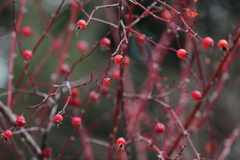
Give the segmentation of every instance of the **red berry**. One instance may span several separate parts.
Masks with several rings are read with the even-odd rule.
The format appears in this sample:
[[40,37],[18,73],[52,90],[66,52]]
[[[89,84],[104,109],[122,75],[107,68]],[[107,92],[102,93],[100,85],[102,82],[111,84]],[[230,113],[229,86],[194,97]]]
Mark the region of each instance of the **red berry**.
[[130,64],[130,58],[127,56],[125,56],[123,62],[123,64],[128,65]]
[[74,103],[72,104],[76,107],[80,106],[82,103],[82,101],[78,98],[74,98]]
[[154,128],[154,129],[156,133],[161,134],[165,131],[165,127],[164,124],[160,123],[157,123]]
[[89,46],[87,42],[83,40],[82,40],[78,42],[77,45],[77,50],[80,52],[86,52],[88,50]]
[[26,59],[32,59],[33,55],[31,50],[25,50],[22,54],[23,58]]
[[85,29],[87,25],[85,20],[79,20],[77,23],[77,30],[84,30]]
[[82,119],[79,117],[73,117],[71,123],[72,121],[72,125],[75,127],[77,127],[82,123]]
[[197,91],[193,91],[192,94],[192,98],[197,101],[202,99],[202,95],[201,92]]
[[119,80],[120,75],[120,71],[118,70],[114,70],[112,73],[112,75],[113,79],[118,80]]
[[73,97],[75,97],[79,95],[80,93],[80,92],[77,88],[73,88],[71,91]]
[[141,43],[145,42],[146,38],[144,35],[140,34],[137,36],[137,42]]
[[89,96],[90,100],[94,102],[98,102],[99,98],[100,97],[98,93],[94,91],[90,91],[92,92],[89,92]]
[[162,11],[161,17],[162,15],[162,18],[167,19],[171,19],[173,17],[170,12],[169,10],[165,9]]
[[[70,105],[77,107],[81,105],[82,103],[82,101],[78,98],[71,97],[68,103]],[[66,101],[68,98],[67,96]]]
[[51,157],[52,155],[52,150],[49,148],[45,148],[43,151],[44,158],[45,157]]
[[22,35],[28,37],[32,35],[32,31],[31,27],[27,26],[23,27],[22,26],[21,31]]
[[125,139],[121,137],[122,138],[118,138],[116,142],[117,146],[116,148],[117,152],[122,152],[120,151],[124,150],[124,145],[125,147],[126,143]]
[[103,84],[107,86],[110,85],[111,85],[111,79],[109,78],[105,78],[104,77]]
[[103,87],[105,86],[101,87],[100,91],[102,95],[106,96],[107,95],[109,94],[109,88],[107,87]]
[[114,62],[118,64],[122,64],[124,60],[123,56],[119,55],[116,55],[114,58]]
[[213,146],[214,148],[214,146],[211,145],[211,141],[209,141],[205,144],[204,149],[204,151],[209,154],[213,152],[214,150]]
[[61,75],[62,74],[67,74],[69,72],[69,68],[67,64],[63,64],[60,68]]
[[[75,98],[71,97],[68,102],[68,105],[74,105],[74,99]],[[68,98],[67,96],[65,99],[66,103],[68,99]]]
[[23,116],[19,116],[16,120],[16,122],[15,122],[17,126],[17,127],[21,127],[25,126],[26,122],[25,118]]
[[8,139],[11,139],[13,134],[12,131],[8,130],[6,130],[3,134],[4,137]]
[[218,47],[222,50],[226,51],[228,49],[229,45],[227,41],[222,39],[222,41],[221,39],[218,43]]
[[110,39],[109,39],[105,37],[100,41],[100,44],[102,47],[109,48],[111,43]]
[[58,127],[60,123],[61,124],[63,120],[63,116],[61,114],[57,114],[53,116],[55,117],[53,118],[55,122],[55,125],[56,123]]
[[186,52],[187,51],[183,49],[179,49],[177,52],[177,56],[181,59],[183,59],[187,57],[191,58],[191,55]]
[[213,47],[214,43],[213,39],[210,37],[206,37],[202,40],[202,44],[205,49],[211,49],[209,48]]
[[62,45],[62,40],[58,39],[54,41],[52,45],[53,45],[53,50],[57,51],[61,49]]

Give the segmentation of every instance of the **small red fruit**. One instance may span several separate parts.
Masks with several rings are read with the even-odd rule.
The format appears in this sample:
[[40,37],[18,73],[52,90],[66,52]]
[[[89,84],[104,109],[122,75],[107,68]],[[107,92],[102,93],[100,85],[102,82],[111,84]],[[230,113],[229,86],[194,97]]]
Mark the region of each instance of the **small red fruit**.
[[82,40],[78,42],[76,48],[77,46],[77,50],[80,52],[86,52],[87,51],[89,47],[88,42],[87,42],[83,40]]
[[[68,103],[70,105],[77,107],[81,105],[82,103],[82,101],[78,98],[71,97]],[[68,98],[67,96],[66,101]]]
[[98,93],[94,91],[91,91],[89,94],[89,96],[90,100],[94,102],[98,102],[99,98],[100,97]]
[[119,80],[120,75],[120,71],[119,70],[115,70],[112,72],[112,76],[114,80]]
[[57,51],[61,49],[62,45],[62,40],[58,39],[57,39],[54,41],[53,42],[52,46],[53,44],[53,50]]
[[116,55],[114,58],[114,62],[118,64],[122,64],[124,60],[123,56],[119,55]]
[[110,39],[109,39],[105,37],[100,41],[100,45],[105,48],[109,48],[111,44],[111,43]]
[[69,66],[67,64],[63,64],[60,68],[61,75],[62,74],[67,74],[69,71]]
[[72,121],[72,125],[75,127],[77,127],[82,123],[82,119],[79,117],[73,117],[71,123]]
[[78,35],[79,30],[84,30],[86,28],[87,24],[85,20],[79,20],[77,23],[76,31],[76,35]]
[[74,98],[74,104],[72,104],[76,107],[80,106],[82,103],[82,101],[78,98]]
[[25,50],[22,54],[23,58],[26,59],[32,59],[33,55],[31,50]]
[[146,38],[144,35],[140,34],[137,36],[137,42],[141,43],[145,42]]
[[157,123],[154,128],[154,129],[156,133],[161,134],[165,131],[165,127],[164,124],[160,123]]
[[109,78],[104,78],[103,83],[103,84],[107,86],[111,85],[111,79]]
[[7,140],[11,139],[13,134],[12,131],[8,130],[6,130],[3,134],[3,135],[6,139]]
[[172,18],[173,17],[170,12],[169,10],[165,9],[162,11],[161,17],[162,15],[162,18],[167,19],[167,20]]
[[211,49],[209,48],[213,47],[214,43],[213,39],[210,37],[206,37],[202,40],[202,44],[205,49]]
[[16,120],[16,122],[15,122],[18,128],[19,126],[19,128],[25,126],[26,122],[25,118],[23,116],[19,116]]
[[63,116],[60,114],[56,114],[56,116],[55,114],[53,118],[55,122],[55,125],[56,123],[58,127],[60,123],[61,124],[63,120]]
[[229,45],[227,41],[222,39],[222,41],[221,39],[218,43],[218,46],[221,50],[226,51],[228,49]]
[[116,148],[117,152],[122,152],[120,151],[124,150],[124,146],[126,145],[126,142],[124,138],[120,137],[121,138],[118,138],[116,142],[117,146]]
[[187,57],[191,58],[191,54],[189,54],[185,51],[187,50],[181,49],[180,48],[177,52],[177,56],[181,59],[183,59]]
[[43,151],[43,156],[46,157],[51,157],[52,155],[52,150],[49,148],[45,148]]
[[84,30],[85,29],[87,25],[85,20],[79,20],[77,23],[77,30]]
[[75,97],[79,95],[80,93],[80,92],[77,88],[73,88],[71,91],[73,97]]
[[103,87],[105,86],[101,87],[100,91],[102,95],[107,96],[109,93],[109,88],[107,87]]
[[192,94],[192,98],[197,101],[200,100],[204,99],[202,97],[202,96],[201,92],[197,91],[193,91]]
[[32,31],[31,27],[27,26],[23,27],[21,29],[21,34],[24,36],[28,37],[32,35]]

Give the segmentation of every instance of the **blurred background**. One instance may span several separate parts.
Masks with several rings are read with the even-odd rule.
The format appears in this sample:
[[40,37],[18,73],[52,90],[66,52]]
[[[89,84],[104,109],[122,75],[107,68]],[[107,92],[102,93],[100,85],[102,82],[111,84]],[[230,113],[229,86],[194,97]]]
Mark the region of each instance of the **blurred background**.
[[[215,156],[219,155],[224,147],[224,141],[232,132],[240,120],[239,103],[240,105],[240,71],[239,57],[229,68],[228,77],[214,108],[208,123],[204,124],[203,128],[198,132],[191,135],[194,144],[201,156],[207,159],[211,159],[211,152],[206,147],[210,139],[209,130],[212,130],[217,151]],[[236,0],[201,0],[196,2],[196,10],[192,9],[199,15],[188,21],[189,26],[193,25],[193,29],[202,38],[208,36],[213,38],[216,44],[221,39],[228,39],[234,36],[236,27],[239,25],[240,1]],[[36,0],[27,2],[20,29],[24,26],[30,26],[34,34],[30,37],[25,37],[19,32],[19,36],[23,50],[32,49],[42,35],[47,25],[53,14],[61,2],[61,0]],[[88,137],[98,139],[104,141],[108,144],[112,123],[112,117],[116,99],[113,91],[107,96],[101,95],[99,101],[92,104],[83,121],[84,125],[88,131]],[[12,1],[8,0],[0,0],[0,74],[0,99],[5,105],[7,97],[6,94],[9,58],[10,49],[13,26],[13,18]],[[66,33],[62,32],[69,20],[71,12],[69,1],[65,1],[47,36],[37,49],[31,62],[30,67],[30,72],[33,73],[43,56],[57,39],[61,45],[65,43]],[[99,46],[89,57],[77,65],[70,77],[70,81],[76,81],[81,80],[88,81],[90,78],[90,73],[94,73],[94,78],[98,78],[102,79],[108,63],[109,55],[107,50],[103,50]],[[86,30],[80,31],[78,37],[73,33],[65,62],[69,66],[83,55],[77,49],[76,45],[81,40],[87,41],[89,45],[88,52],[99,41],[104,37],[111,28],[107,25],[93,20]],[[139,49],[137,45],[136,39],[133,35],[129,40],[128,53],[132,63],[127,68],[132,77],[135,92],[139,93],[148,72],[148,68],[144,63],[139,53]],[[47,147],[52,148],[53,157],[57,157],[62,147],[70,137],[74,129],[71,124],[70,116],[65,118],[63,123],[59,128],[53,127],[47,138]],[[54,50],[44,65],[39,74],[34,80],[39,91],[47,94],[58,63],[57,59],[62,53],[62,47],[58,50]],[[174,81],[174,87],[179,84],[181,61],[172,51],[169,51],[163,63],[159,72],[160,77],[167,77],[167,81],[162,81],[163,85],[167,85]],[[216,46],[210,50],[206,50],[198,43],[199,52],[205,78],[205,82],[208,82],[223,54]],[[153,41],[158,42],[166,28],[167,24],[150,16],[139,21],[136,26],[139,32],[153,39]],[[32,106],[41,102],[43,98],[38,96],[23,94],[12,107],[13,113],[20,115],[26,106]],[[15,85],[24,69],[23,60],[17,44],[16,46],[14,62],[13,85]],[[98,6],[105,4],[118,3],[114,0],[93,0],[87,3],[82,0],[78,0],[81,4],[85,4],[84,9],[88,14]],[[149,102],[147,112],[155,119],[159,121],[166,122],[163,109],[155,107],[156,103]],[[79,110],[83,109],[87,104],[88,91],[96,89],[96,84],[94,83],[87,86],[79,87],[80,93],[79,98],[84,102],[80,105]],[[108,152],[106,147],[96,144],[91,144],[94,158],[98,160],[105,160]],[[64,155],[81,154],[81,145],[79,135],[77,135],[74,140],[65,151]],[[9,146],[0,141],[0,155],[1,159],[16,159]],[[235,160],[239,159],[240,155],[239,149],[240,145],[240,139],[235,140],[226,160]],[[150,132],[159,147],[164,140],[164,136],[157,136],[152,129],[154,124],[150,123],[142,124],[141,128],[147,128],[146,134]],[[94,15],[95,18],[102,19],[108,21],[107,16],[112,17],[108,9],[99,9]],[[172,106],[178,104],[179,91],[169,95],[169,101]],[[118,45],[115,38],[111,34],[107,36],[112,40],[110,51],[112,54]],[[184,152],[186,159],[193,159],[194,155],[189,145]],[[190,79],[188,90],[200,90],[194,79]],[[188,115],[195,104],[189,93],[189,102],[186,106]],[[185,33],[179,32],[177,35],[181,46],[183,47],[185,42]],[[34,126],[38,119],[39,113],[24,127],[28,128]],[[124,131],[122,121],[119,121],[118,128],[117,137],[122,136]],[[152,149],[147,152],[148,159],[157,159],[156,154]],[[89,20],[78,8],[77,19]],[[59,111],[65,103],[65,98],[67,94],[65,92],[59,102]],[[27,119],[33,114],[36,109],[28,109],[24,115]],[[24,145],[19,136],[14,136],[14,139],[22,149]],[[180,1],[172,1],[169,0],[165,3],[171,4],[179,10],[177,2],[185,2],[184,0]],[[135,6],[134,15],[140,15],[144,11],[140,8]],[[138,159],[133,145],[131,145],[132,150],[131,159]],[[96,123],[104,114],[107,119],[96,127]],[[18,15],[21,1],[16,0],[16,16]],[[143,0],[141,3],[147,7],[154,1],[148,0]],[[174,40],[171,45],[174,49],[179,49],[178,41]],[[41,145],[42,135],[40,132],[35,139]],[[116,91],[117,81],[114,80],[110,88]],[[153,47],[145,46],[144,46],[150,56]],[[213,86],[207,98],[210,98],[216,86]],[[31,153],[25,152],[26,159],[31,159]],[[58,83],[64,82],[64,78],[60,76]],[[26,75],[20,87],[28,80]],[[64,35],[59,40],[57,38],[60,34]],[[73,107],[69,106],[66,111],[70,111]],[[85,159],[85,157],[78,158],[68,158],[71,159]],[[162,12],[157,13],[157,15],[162,17]],[[113,10],[117,13],[118,9],[114,7]],[[47,123],[47,118],[41,124]],[[159,3],[157,6],[164,8]],[[182,117],[183,123],[186,118]],[[114,154],[116,160],[118,155]],[[210,64],[205,62],[210,60]],[[32,87],[27,89],[31,91]],[[46,117],[51,113],[47,113]]]

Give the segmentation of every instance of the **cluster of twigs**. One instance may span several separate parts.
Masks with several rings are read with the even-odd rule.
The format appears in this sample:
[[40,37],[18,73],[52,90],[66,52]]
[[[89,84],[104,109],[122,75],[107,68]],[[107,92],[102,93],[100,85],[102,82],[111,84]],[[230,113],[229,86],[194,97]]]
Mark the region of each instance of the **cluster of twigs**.
[[[31,60],[23,59],[24,65],[19,77],[15,77],[14,72],[15,59],[14,55],[18,49],[20,55],[23,51],[23,42],[19,33],[21,24],[24,19],[26,0],[21,0],[19,5],[15,0],[6,0],[0,7],[0,12],[4,10],[8,5],[12,4],[14,28],[11,32],[12,37],[9,55],[7,86],[0,89],[7,93],[1,93],[1,97],[6,97],[6,103],[0,102],[0,122],[1,136],[4,137],[3,132],[8,129],[13,131],[14,136],[18,134],[25,147],[20,147],[16,139],[10,139],[12,151],[18,159],[25,159],[25,153],[29,151],[32,157],[40,159],[44,158],[43,150],[48,147],[49,134],[54,124],[53,116],[58,113],[67,118],[75,116],[81,117],[83,124],[75,129],[66,141],[64,145],[57,149],[59,153],[52,156],[57,159],[69,159],[63,155],[79,133],[81,146],[76,153],[70,156],[72,158],[84,155],[87,160],[93,160],[95,152],[92,147],[92,143],[103,147],[107,155],[107,159],[111,160],[116,156],[120,159],[130,159],[135,151],[138,159],[147,159],[148,150],[154,150],[159,160],[176,160],[181,158],[188,159],[208,159],[203,157],[190,136],[202,129],[204,124],[209,121],[217,100],[226,82],[229,68],[239,56],[237,45],[240,34],[240,26],[236,27],[234,37],[231,36],[229,49],[224,53],[216,68],[211,74],[211,78],[207,78],[200,55],[202,39],[190,24],[194,24],[195,16],[196,0],[178,1],[168,4],[160,0],[156,0],[149,5],[136,0],[119,0],[114,3],[110,0],[105,0],[101,6],[97,6],[89,13],[85,9],[92,0],[70,0],[67,6],[65,0],[54,1],[58,6],[50,19],[46,18],[44,10],[37,0],[33,2],[38,9],[42,20],[45,25],[45,29],[31,50],[33,54],[33,60],[36,54],[40,54],[38,50],[44,39],[48,39],[52,42],[47,46],[47,51],[43,53],[37,64],[33,64]],[[108,62],[105,66],[90,73],[85,77],[74,81],[72,77],[78,65],[97,52],[101,39],[97,41],[93,47],[76,60],[71,60],[68,55],[74,34],[74,30],[79,14],[83,14],[86,20],[87,28],[101,23],[109,27],[109,31],[101,38],[112,37],[113,41],[110,48],[106,49],[108,53]],[[103,87],[102,79],[110,76],[113,69],[118,69],[120,73],[116,85],[110,87],[110,97],[107,101],[113,102],[114,106],[102,116],[98,115],[98,119],[90,126],[86,126],[84,122],[90,109],[95,102],[86,95],[79,108],[69,107],[72,96],[72,89],[76,88],[89,92],[93,90],[98,94]],[[130,65],[117,65],[111,62],[116,55],[129,56],[129,50],[132,38],[135,39],[139,51],[138,56],[142,58],[142,63],[149,69],[140,89],[135,89],[132,75],[129,68],[134,64],[132,58]],[[192,59],[185,59],[181,60],[180,76],[177,82],[164,83],[168,78],[158,74],[168,53],[175,52],[181,48],[193,53]],[[43,100],[32,106],[26,106],[19,115],[25,115],[29,110],[34,110],[33,114],[27,119],[27,125],[19,129],[15,123],[15,115],[12,111],[20,103],[24,95],[37,96]],[[150,17],[167,25],[158,42],[143,34],[138,28],[139,23]],[[55,52],[59,52],[56,60],[57,64],[51,80],[48,85],[48,92],[43,92],[36,80],[44,67],[50,60],[50,56]],[[217,159],[222,160],[227,156],[233,142],[239,135],[239,124],[227,140],[224,147],[217,147],[213,138],[211,142],[211,151],[209,159]],[[88,133],[112,118],[112,123],[109,127],[109,139],[105,141],[90,136]],[[62,15],[63,6],[70,8],[70,16],[62,30],[58,35],[54,36],[52,28],[57,19]],[[190,80],[200,89],[205,100],[200,100],[188,110],[186,108],[187,104],[191,104],[189,96],[192,90],[188,82]],[[122,153],[115,153],[114,147],[120,125],[123,131],[122,135],[127,141],[125,149]],[[160,119],[165,122],[166,132],[160,138],[153,131],[152,122],[156,123]],[[164,117],[154,119],[153,113],[148,112],[149,103],[154,103],[154,107],[163,112]],[[61,74],[61,66],[70,60],[72,64],[66,74]],[[99,10],[106,10],[106,20],[95,18]],[[175,92],[179,93],[178,102],[172,102],[169,97]],[[185,42],[182,47],[178,38],[180,32],[184,34]],[[164,12],[170,15],[170,20],[159,14]],[[137,42],[137,36],[143,36],[144,42]],[[176,39],[179,48],[173,48],[172,43]],[[60,49],[56,50],[55,43],[65,42],[60,45]],[[135,14],[135,8],[142,10],[140,15]],[[39,136],[37,131],[41,131],[41,140],[35,140]],[[67,97],[62,107],[60,105],[67,93]],[[85,89],[88,84],[94,85],[89,89]],[[88,32],[88,30],[81,30],[79,38],[82,32]],[[214,85],[215,91],[210,93]],[[150,56],[146,55],[149,49]],[[188,143],[188,148],[183,144]],[[214,134],[210,130],[208,134]],[[200,107],[204,106],[203,112]],[[193,151],[194,155],[188,154]],[[92,20],[97,22],[92,24]],[[180,151],[176,148],[180,146]],[[201,116],[198,116],[201,111]]]

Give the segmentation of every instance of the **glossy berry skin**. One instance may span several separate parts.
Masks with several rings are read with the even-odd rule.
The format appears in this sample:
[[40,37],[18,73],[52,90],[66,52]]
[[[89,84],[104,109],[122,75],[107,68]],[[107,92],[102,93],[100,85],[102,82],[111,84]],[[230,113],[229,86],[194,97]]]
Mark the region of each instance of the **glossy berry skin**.
[[87,42],[83,40],[82,40],[78,42],[76,48],[77,46],[77,50],[80,52],[86,52],[87,51],[89,47],[88,42]]
[[139,34],[137,37],[137,42],[142,43],[146,41],[146,39],[144,35]]
[[92,92],[89,92],[89,96],[90,100],[94,102],[98,102],[99,98],[100,97],[98,93],[94,91],[90,91]]
[[55,117],[53,118],[56,123],[62,123],[63,119],[63,116],[61,114],[57,114],[53,116]]
[[60,73],[63,74],[67,74],[69,72],[69,68],[67,64],[63,64],[60,68]]
[[218,47],[222,50],[228,50],[226,49],[230,46],[229,45],[227,41],[222,39],[222,41],[221,39],[218,43]]
[[106,48],[109,48],[111,44],[111,43],[110,39],[109,39],[105,37],[100,41],[100,45]]
[[79,89],[75,88],[74,87],[71,91],[73,97],[75,97],[79,95],[80,93]]
[[27,26],[23,27],[21,29],[21,34],[24,36],[28,37],[32,35],[32,31],[31,27]]
[[78,30],[82,30],[86,29],[86,27],[87,25],[85,20],[79,20],[77,23],[77,28]]
[[3,134],[4,137],[8,139],[11,139],[13,135],[12,131],[8,130],[6,130]]
[[191,58],[192,56],[192,55],[187,53],[185,49],[179,49],[177,52],[177,56],[181,59],[187,58]]
[[107,86],[111,85],[111,79],[109,78],[104,78],[103,83],[103,84]]
[[126,145],[126,142],[124,138],[120,137],[121,138],[118,138],[116,142],[117,146],[116,148],[117,152],[122,152],[120,151],[124,150],[124,146]]
[[19,116],[16,120],[16,122],[15,122],[17,126],[18,127],[22,127],[26,125],[26,121],[24,117],[23,116]]
[[197,91],[193,91],[192,94],[192,98],[197,101],[201,100],[202,96],[201,92]]
[[177,52],[177,56],[181,59],[187,58],[186,57],[186,52],[187,54],[186,50],[182,49],[179,49]]
[[115,70],[112,72],[112,76],[114,80],[119,80],[120,75],[120,71],[119,70]]
[[206,37],[202,40],[202,44],[205,49],[211,49],[209,48],[213,47],[214,43],[213,39],[210,37]]
[[161,134],[165,131],[165,127],[164,124],[160,123],[157,123],[154,128],[154,129],[157,134]]
[[32,59],[33,55],[31,50],[25,50],[22,54],[23,58],[26,59]]
[[123,64],[124,59],[123,56],[119,55],[116,55],[114,58],[114,62],[117,64]]
[[82,119],[79,117],[73,117],[71,121],[73,126],[76,127],[80,126],[81,122],[82,124]]
[[46,157],[51,157],[52,155],[52,150],[49,148],[45,148],[42,153],[43,153],[43,156]]
[[100,91],[102,95],[107,96],[109,93],[109,88],[107,87],[103,87],[105,86],[101,87]]

